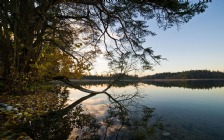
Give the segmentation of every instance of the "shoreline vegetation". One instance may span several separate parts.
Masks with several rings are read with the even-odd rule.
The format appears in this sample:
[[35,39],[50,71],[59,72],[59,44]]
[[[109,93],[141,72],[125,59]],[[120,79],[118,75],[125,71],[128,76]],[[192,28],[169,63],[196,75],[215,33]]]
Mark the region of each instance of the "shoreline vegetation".
[[[175,73],[160,73],[158,74],[141,77],[129,75],[125,75],[125,74],[121,76],[119,81],[117,81],[114,85],[114,87],[120,87],[132,85],[143,84],[151,85],[163,87],[179,87],[195,89],[208,89],[215,88],[224,87],[224,73],[215,71],[201,70],[193,70],[191,71],[187,71]],[[103,75],[99,76],[95,75],[88,75],[90,76],[85,76],[81,79],[70,79],[71,82],[82,86],[97,85],[104,85],[111,83],[118,75],[103,76]],[[64,84],[58,81],[51,81],[50,83],[54,84],[58,84],[63,86]]]
[[[123,81],[187,81],[212,80],[224,80],[224,73],[222,72],[217,71],[201,70],[190,70],[192,71],[187,71],[171,73],[172,72],[160,73],[152,75],[142,76],[144,77],[139,77],[136,75],[130,75],[122,74],[120,80]],[[119,75],[106,75],[108,76],[100,75],[102,76],[96,75],[87,75],[89,76],[84,76],[80,79],[70,79],[71,81],[76,82],[83,82],[88,81],[86,82],[93,81],[103,81],[107,82],[112,80],[116,78]]]
[[[121,87],[130,86],[132,85],[137,86],[142,84],[151,85],[159,87],[177,87],[181,88],[198,89],[206,89],[219,88],[224,87],[224,79],[158,79],[140,80],[142,79],[136,80],[121,80],[114,83],[113,87]],[[74,84],[82,86],[98,86],[107,85],[112,81],[108,80],[93,80],[87,79],[81,80],[71,79],[70,81]],[[54,85],[65,86],[61,81],[56,81],[57,80],[49,82]]]
[[[134,83],[135,81],[138,82],[156,81],[160,82],[159,81],[169,82],[170,81],[224,81],[224,79],[136,79],[138,80],[134,79],[132,80],[130,79],[128,80],[121,80],[119,81],[125,82],[125,81],[129,82],[133,81]],[[72,82],[76,82],[80,83],[85,82],[109,82],[112,80],[110,79],[106,80],[96,79],[68,79]]]

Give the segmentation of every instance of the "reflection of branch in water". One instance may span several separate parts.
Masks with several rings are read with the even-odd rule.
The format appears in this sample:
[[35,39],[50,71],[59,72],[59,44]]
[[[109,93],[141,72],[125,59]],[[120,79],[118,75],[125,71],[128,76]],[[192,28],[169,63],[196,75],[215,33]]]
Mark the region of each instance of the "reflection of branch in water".
[[[108,138],[109,139],[123,139],[124,137],[127,139],[148,139],[148,138],[153,136],[156,132],[156,130],[163,129],[163,125],[161,119],[158,119],[154,120],[153,116],[155,109],[144,106],[142,106],[136,110],[137,111],[133,113],[127,112],[125,112],[121,110],[115,105],[112,104],[109,108],[108,113],[104,120],[104,123],[106,130],[105,129],[104,139]],[[135,116],[137,112],[138,116]]]
[[67,139],[74,127],[75,128],[79,128],[81,129],[85,127],[87,129],[95,129],[96,126],[94,122],[95,122],[96,118],[92,115],[88,113],[85,113],[81,105],[77,105],[73,110],[69,111],[67,115],[62,116],[57,114],[52,114],[47,116],[43,116],[42,118],[35,120],[34,120],[30,123],[26,124],[23,128],[24,131],[31,137],[35,140],[52,139],[52,140],[59,139],[63,139],[61,140]]
[[70,105],[63,109],[53,112],[53,114],[60,114],[61,116],[65,115],[75,107],[84,101],[98,94],[94,94],[92,93],[79,99]]
[[[145,107],[143,107],[143,114],[144,114],[142,118],[143,119],[140,123],[140,120],[138,124],[131,121],[131,113],[129,113],[129,109],[125,106],[125,102],[128,101],[130,102],[127,104],[126,105],[130,106],[131,101],[133,103],[135,97],[139,96],[139,90],[136,84],[136,86],[135,86],[137,90],[134,94],[130,95],[122,95],[115,97],[114,97],[106,91],[110,88],[119,80],[119,77],[110,84],[104,90],[100,91],[94,91],[86,89],[76,84],[72,83],[67,79],[60,80],[62,81],[68,85],[73,87],[84,92],[90,93],[89,95],[81,98],[63,110],[65,113],[67,112],[83,101],[98,94],[99,94],[103,93],[107,95],[112,104],[113,104],[116,111],[113,115],[108,117],[111,119],[111,117],[114,118],[115,113],[116,114],[118,118],[120,127],[118,127],[116,134],[113,135],[114,138],[114,135],[117,140],[119,136],[123,137],[127,135],[126,134],[128,131],[134,133],[139,133],[138,130],[143,128],[148,130],[149,129],[148,126],[152,127],[151,128],[150,131],[159,126],[160,120],[156,121],[155,124],[151,125],[148,125],[149,118],[150,118],[153,116],[148,114],[151,114],[154,112],[154,109]],[[104,140],[107,136],[108,128],[112,126],[114,124],[113,123],[109,121],[104,121],[106,122],[110,125],[106,126],[105,125],[106,131],[104,136]],[[111,113],[110,111],[109,115]],[[130,125],[133,124],[135,125]]]
[[26,133],[34,139],[38,140],[47,139],[67,139],[74,128],[77,128],[75,132],[77,132],[70,138],[76,138],[79,140],[99,138],[110,139],[119,139],[128,138],[126,139],[132,138],[137,139],[142,138],[146,138],[150,136],[156,132],[153,130],[161,129],[162,125],[160,119],[151,125],[151,121],[153,116],[154,110],[153,108],[147,108],[143,106],[138,111],[139,117],[134,117],[128,112],[122,110],[115,104],[111,104],[109,108],[106,116],[104,118],[102,123],[93,116],[95,115],[90,114],[83,110],[81,105],[76,106],[75,108],[62,117],[60,116],[46,116],[38,120],[34,120],[31,124],[27,124],[25,128]]
[[[59,138],[58,134],[59,135],[64,138],[69,134],[67,131],[71,131],[73,128],[77,128],[83,131],[79,135],[78,139],[87,139],[98,138],[100,137],[106,139],[118,139],[126,137],[132,137],[139,138],[139,136],[143,137],[148,136],[147,133],[149,130],[153,130],[159,128],[160,120],[156,121],[152,124],[149,123],[153,117],[154,109],[136,105],[137,101],[137,97],[140,97],[138,87],[136,86],[137,91],[132,94],[120,94],[113,95],[108,92],[109,88],[119,80],[117,79],[110,83],[104,90],[100,91],[94,91],[84,88],[79,85],[73,83],[67,79],[59,79],[64,83],[77,89],[84,92],[88,93],[90,94],[79,99],[65,108],[61,109],[61,110],[50,113],[39,120],[32,122],[32,126],[27,125],[28,127],[27,131],[31,130],[33,136],[37,136],[41,139],[42,138],[50,139]],[[99,94],[104,94],[108,96],[110,103],[108,111],[106,116],[104,116],[103,122],[99,122],[94,116],[85,112],[79,104],[88,99]],[[132,110],[134,107],[139,108],[134,111]],[[61,132],[57,134],[57,135],[52,132]],[[136,116],[137,113],[140,116]],[[43,128],[45,130],[39,130]],[[66,133],[64,129],[67,129]],[[104,132],[103,134],[99,132]]]
[[56,77],[53,79],[58,80],[59,80],[68,85],[74,88],[86,93],[90,93],[90,94],[81,98],[73,103],[67,107],[54,113],[57,113],[62,115],[65,114],[71,110],[77,105],[84,101],[85,100],[86,100],[98,94],[100,94],[105,93],[109,98],[110,99],[111,99],[116,102],[121,106],[122,106],[121,104],[114,99],[111,95],[107,93],[107,90],[111,88],[115,83],[119,81],[119,80],[122,75],[123,74],[121,74],[117,76],[116,79],[111,82],[104,90],[100,91],[95,91],[84,88],[79,85],[75,83],[73,83],[66,77],[58,77],[58,78]]
[[124,94],[118,95],[120,94],[113,95],[117,97],[115,98],[118,102],[129,101],[133,102],[134,100],[134,98],[138,97],[139,98],[143,98],[140,94],[140,90],[137,84],[134,86],[136,90],[135,92],[134,90],[132,94]]

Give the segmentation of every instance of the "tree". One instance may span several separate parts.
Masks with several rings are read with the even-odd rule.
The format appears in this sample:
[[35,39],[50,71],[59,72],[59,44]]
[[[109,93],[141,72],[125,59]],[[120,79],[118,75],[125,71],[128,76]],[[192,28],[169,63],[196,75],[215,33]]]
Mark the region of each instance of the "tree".
[[[126,68],[130,69],[137,66],[127,67],[127,64],[140,63],[144,69],[151,69],[153,61],[157,63],[163,58],[159,55],[154,55],[153,50],[149,47],[144,47],[143,45],[146,36],[156,34],[149,30],[146,21],[155,18],[159,26],[164,29],[187,22],[196,14],[202,13],[207,7],[208,0],[200,0],[196,3],[191,3],[187,0],[162,0],[160,1],[152,0],[77,0],[2,0],[0,3],[0,38],[0,56],[2,75],[3,79],[8,79],[12,73],[21,74],[36,73],[36,69],[31,66],[35,65],[48,47],[53,47],[73,58],[74,67],[79,66],[86,69],[91,65],[92,60],[100,53],[104,53],[106,58],[110,61],[112,68],[118,68],[122,70]],[[104,49],[98,45],[104,44]]]

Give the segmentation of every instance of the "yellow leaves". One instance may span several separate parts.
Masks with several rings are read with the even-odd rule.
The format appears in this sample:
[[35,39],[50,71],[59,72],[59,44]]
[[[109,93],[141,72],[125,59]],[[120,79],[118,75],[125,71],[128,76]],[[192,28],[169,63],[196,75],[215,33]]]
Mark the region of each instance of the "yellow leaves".
[[8,35],[10,35],[10,36],[15,34],[11,31],[8,31]]
[[38,66],[36,62],[35,64],[31,64],[29,65],[30,67],[35,69],[39,67]]
[[21,43],[20,46],[20,48],[24,48],[25,46],[25,44]]
[[[48,77],[60,76],[64,76],[72,78],[77,77],[77,78],[81,78],[84,72],[84,71],[88,71],[90,68],[90,66],[86,64],[85,65],[86,61],[80,60],[78,62],[73,59],[72,57],[56,48],[48,46],[47,48],[45,45],[45,48],[41,54],[40,60],[37,63],[37,65],[33,65],[32,67],[38,69],[38,73],[44,75]],[[80,43],[76,43],[75,46],[77,48],[81,47],[83,45]]]
[[86,72],[84,71],[89,71],[90,69],[90,65],[87,64],[87,66],[85,63],[81,62],[77,64],[74,66],[74,73],[73,73],[75,77],[79,79],[82,78],[83,74]]
[[50,110],[58,110],[59,108],[59,100],[57,94],[46,92],[40,92],[36,94],[27,94],[18,96],[12,95],[0,95],[0,98],[2,102],[7,103],[7,104],[12,106],[18,108],[18,111],[5,111],[7,110],[0,111],[0,115],[2,120],[3,120],[3,124],[0,124],[5,127],[3,129],[7,130],[15,128],[22,123],[26,123],[26,122],[37,118],[45,113]]
[[18,94],[22,91],[30,91],[31,87],[32,88],[34,87],[38,80],[37,77],[34,76],[35,73],[33,72],[25,73],[19,72],[13,67],[11,67],[11,73],[8,78],[8,79],[11,83],[5,86],[6,91],[10,93],[18,93]]
[[[43,48],[41,52],[37,61],[35,61],[35,63],[31,60],[29,60],[33,62],[33,64],[30,64],[30,66],[35,72],[36,76],[39,77],[46,77],[65,76],[71,78],[81,78],[85,72],[90,71],[90,67],[89,63],[90,63],[92,57],[89,57],[94,53],[87,53],[85,59],[80,57],[80,59],[78,56],[76,61],[73,57],[72,57],[66,53],[60,50],[59,48],[53,47],[48,44],[43,44]],[[82,43],[76,43],[78,44],[74,44],[75,49],[76,48],[78,48],[82,47]],[[59,41],[61,40],[55,39],[56,42],[60,44],[61,43],[63,43]]]
[[41,53],[41,57],[44,57],[45,56],[44,53]]
[[26,116],[29,114],[28,112],[24,112],[23,115]]
[[19,140],[33,140],[25,133],[20,133],[20,136],[16,139]]
[[57,45],[62,46],[64,45],[64,42],[62,40],[55,38],[54,40]]

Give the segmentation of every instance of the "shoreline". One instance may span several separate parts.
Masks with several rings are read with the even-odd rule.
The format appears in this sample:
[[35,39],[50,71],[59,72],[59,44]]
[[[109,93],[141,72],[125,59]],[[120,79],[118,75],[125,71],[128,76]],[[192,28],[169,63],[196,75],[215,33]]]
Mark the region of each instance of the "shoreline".
[[[223,80],[224,82],[224,79],[137,79],[139,80],[134,79],[132,80],[118,80],[121,81],[215,81],[219,80],[221,81]],[[110,79],[104,80],[98,79],[94,80],[96,79],[69,79],[70,81],[75,82],[79,82],[80,80],[80,82],[84,81],[82,82],[87,81],[100,81],[105,82],[114,81]]]
[[144,79],[141,81],[159,81],[157,82],[162,81],[166,82],[173,81],[224,81],[224,79]]
[[[137,79],[139,80],[133,79],[134,80],[129,79],[131,80],[118,80],[122,82],[128,81],[126,82],[142,82],[147,81],[145,82],[150,81],[148,82],[153,81],[151,82],[155,81],[162,82],[177,81],[224,81],[224,79]],[[105,80],[97,79],[68,79],[72,82],[110,82],[114,80],[109,79]],[[59,80],[53,80],[50,82],[55,82]]]

